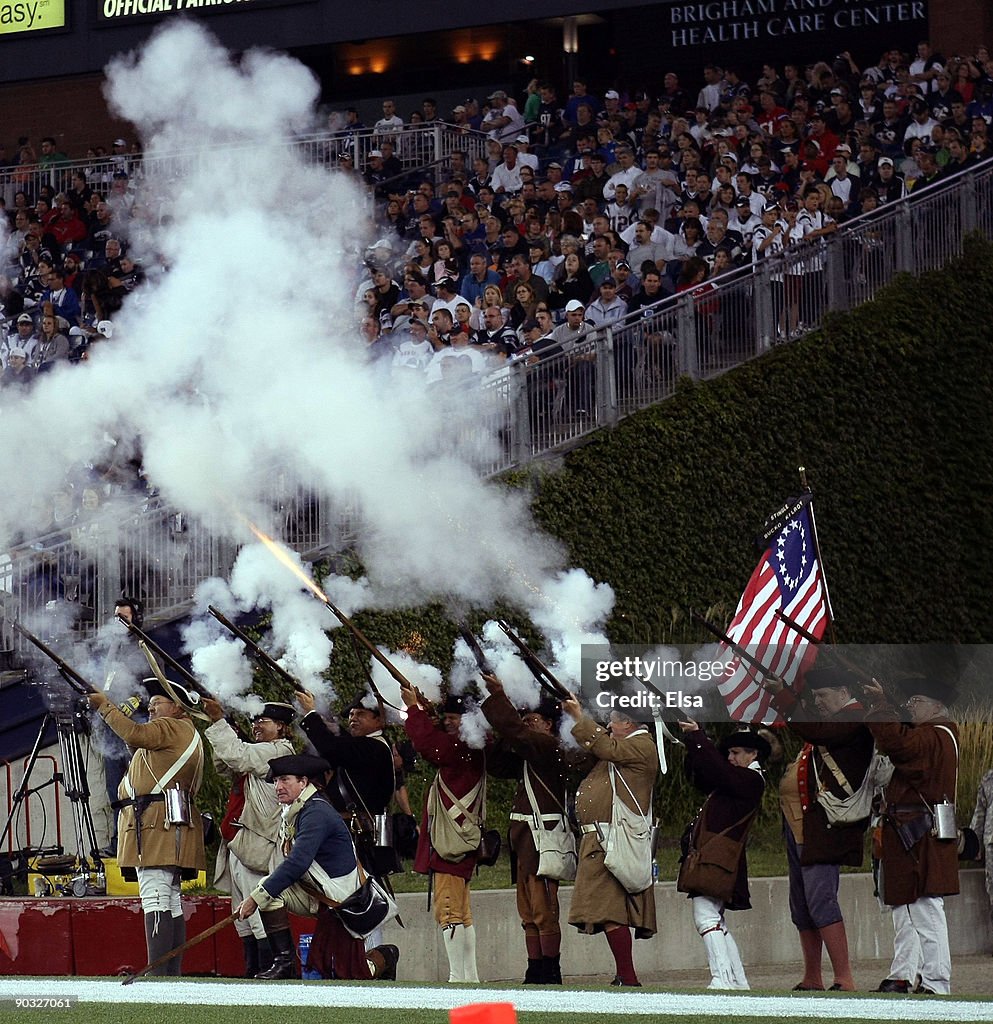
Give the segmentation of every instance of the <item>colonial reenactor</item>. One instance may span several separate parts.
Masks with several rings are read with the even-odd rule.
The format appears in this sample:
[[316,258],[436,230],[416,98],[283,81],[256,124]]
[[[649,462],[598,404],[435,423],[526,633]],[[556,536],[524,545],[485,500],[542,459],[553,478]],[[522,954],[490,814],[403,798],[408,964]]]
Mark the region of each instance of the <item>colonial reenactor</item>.
[[392,746],[384,735],[384,709],[378,702],[370,706],[356,700],[348,710],[347,731],[330,725],[316,712],[313,696],[307,691],[297,694],[297,701],[304,714],[299,724],[319,755],[328,761],[334,773],[326,795],[351,828],[363,867],[377,876],[383,866],[375,863],[376,817],[385,814],[390,807],[395,787],[395,771]]
[[942,804],[955,800],[959,756],[958,729],[947,713],[956,692],[939,680],[923,677],[902,681],[910,723],[903,722],[877,682],[862,685],[871,705],[866,721],[879,750],[890,758],[895,769],[884,794],[881,840],[880,889],[883,902],[892,908],[894,927],[894,957],[888,977],[878,986],[880,991],[911,992],[918,973],[921,979],[916,991],[925,994],[949,994],[951,962],[943,897],[959,893],[957,837],[954,827],[949,838],[940,835],[938,813]]
[[[576,803],[576,814],[582,831],[577,876],[573,892],[569,922],[585,934],[604,933],[615,961],[616,973],[611,985],[641,987],[633,965],[631,928],[638,939],[652,938],[656,930],[654,889],[651,884],[642,892],[631,895],[604,865],[604,837],[612,819],[614,794],[629,809],[647,817],[650,813],[652,791],[659,766],[658,752],[648,730],[619,709],[611,710],[607,729],[584,715],[579,702],[573,698],[562,703],[562,711],[575,720],[571,733],[582,748],[597,760],[579,788]],[[616,782],[612,787],[611,767],[616,773]]]
[[434,917],[442,932],[450,969],[449,982],[478,982],[475,933],[470,902],[470,882],[477,858],[476,848],[481,837],[482,811],[485,801],[485,759],[483,750],[471,748],[458,737],[465,706],[463,697],[450,695],[441,709],[441,720],[438,724],[418,702],[418,696],[413,689],[401,686],[400,693],[408,712],[404,727],[418,754],[438,768],[423,814],[413,870],[429,876],[434,904]]
[[482,677],[490,694],[480,707],[494,731],[521,760],[518,788],[513,800],[510,816],[509,841],[516,876],[517,908],[525,935],[528,964],[524,984],[561,984],[560,952],[561,934],[559,919],[558,880],[538,875],[539,855],[536,848],[534,828],[567,830],[565,765],[560,744],[554,730],[558,710],[555,702],[546,699],[535,708],[525,708],[519,713],[507,697],[497,676],[484,673]]
[[[181,904],[181,878],[193,878],[206,866],[202,821],[194,803],[201,784],[204,761],[203,744],[186,708],[159,694],[149,700],[149,721],[145,724],[137,723],[119,710],[102,691],[87,695],[91,706],[99,711],[109,727],[135,751],[119,789],[118,866],[136,870],[143,912],[149,964],[185,942],[185,921]],[[152,974],[181,975],[181,957],[174,957]]]
[[[343,902],[359,888],[362,882],[349,829],[320,788],[329,769],[326,760],[308,755],[291,755],[270,760],[270,771],[277,801],[283,806],[274,868],[243,901],[237,911],[244,921],[258,909],[264,916],[280,910],[318,918],[308,963],[326,977],[355,980],[395,979],[399,952],[395,946],[381,946],[366,953],[363,942],[346,931],[329,904]],[[275,959],[278,964],[295,961],[288,924],[285,931],[267,932],[271,942],[276,936]]]
[[[270,760],[295,753],[290,738],[295,711],[289,704],[275,702],[265,702],[261,711],[252,718],[252,742],[242,739],[224,716],[224,708],[215,700],[207,697],[204,701],[204,709],[212,723],[205,731],[217,761],[236,776],[220,828],[221,838],[216,859],[214,886],[231,893],[233,911],[237,908],[268,872],[275,849],[282,810],[271,782],[267,781]],[[265,938],[265,926],[257,913],[247,920],[237,919],[235,926],[243,945],[246,977],[271,977],[272,966],[260,976],[259,940]],[[284,911],[273,911],[270,919],[275,932],[285,931],[289,923]],[[291,962],[288,977],[295,972]]]
[[845,925],[839,901],[840,865],[861,866],[868,818],[848,824],[829,821],[817,794],[823,790],[837,797],[860,790],[874,751],[872,735],[864,724],[865,710],[855,696],[860,690],[856,676],[840,667],[808,670],[804,686],[811,695],[815,713],[804,712],[796,693],[775,676],[768,676],[762,686],[774,693],[773,704],[805,744],[796,759],[788,768],[780,784],[780,801],[784,819],[788,861],[790,914],[800,940],[805,973],[795,990],[823,990],[822,949],[826,947],[834,975],[831,990],[854,991]]
[[722,836],[731,843],[723,844],[729,861],[720,865],[732,881],[730,892],[709,888],[708,879],[699,878],[686,885],[679,883],[679,891],[687,891],[692,900],[694,923],[705,944],[711,976],[707,989],[748,989],[749,985],[737,945],[726,924],[725,910],[750,910],[745,841],[766,789],[761,767],[771,752],[769,742],[755,731],[739,730],[723,738],[716,747],[695,721],[687,719],[678,722],[687,748],[686,772],[693,785],[708,796],[692,828],[686,853],[702,850],[711,837]]

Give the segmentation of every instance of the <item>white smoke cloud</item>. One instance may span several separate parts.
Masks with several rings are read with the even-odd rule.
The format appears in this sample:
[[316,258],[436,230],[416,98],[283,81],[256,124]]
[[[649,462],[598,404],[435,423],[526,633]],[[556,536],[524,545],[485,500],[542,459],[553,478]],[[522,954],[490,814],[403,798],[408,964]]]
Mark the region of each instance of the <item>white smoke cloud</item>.
[[[334,175],[306,160],[291,145],[293,133],[311,126],[319,87],[309,71],[285,55],[255,50],[235,60],[196,21],[159,30],[141,50],[113,61],[107,70],[107,93],[113,112],[139,126],[146,156],[143,224],[133,244],[143,248],[149,280],[115,320],[114,340],[98,343],[87,367],[56,369],[6,416],[0,468],[5,484],[0,533],[23,527],[35,495],[53,492],[71,467],[94,459],[106,448],[105,435],[140,438],[146,472],[166,499],[234,541],[248,540],[242,514],[278,535],[287,496],[302,486],[357,512],[357,550],[369,577],[358,584],[337,577],[324,585],[347,612],[369,604],[414,606],[440,594],[481,608],[502,597],[525,608],[549,639],[553,660],[568,681],[576,681],[579,644],[591,641],[612,606],[613,594],[576,569],[563,573],[564,551],[531,520],[527,495],[483,483],[455,426],[466,418],[465,395],[453,399],[410,387],[399,393],[370,371],[352,317],[358,259],[370,237],[365,195],[345,174]],[[233,610],[272,609],[271,645],[287,669],[324,700],[329,696],[319,675],[329,664],[331,615],[263,550],[252,544],[241,552],[228,591],[214,583],[197,598]],[[236,645],[198,624],[186,637],[210,690],[226,697],[249,687],[249,665]],[[527,680],[509,661],[505,667],[511,687]],[[182,169],[165,158],[179,151],[189,156]]]

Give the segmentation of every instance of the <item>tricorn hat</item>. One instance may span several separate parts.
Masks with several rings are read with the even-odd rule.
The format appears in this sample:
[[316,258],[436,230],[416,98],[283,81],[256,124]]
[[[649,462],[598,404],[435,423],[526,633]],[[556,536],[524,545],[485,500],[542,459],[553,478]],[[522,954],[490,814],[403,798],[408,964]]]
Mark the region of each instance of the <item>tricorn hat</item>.
[[460,715],[465,714],[467,709],[465,697],[462,695],[450,693],[447,697],[441,709],[443,714],[453,714]]
[[909,697],[916,695],[921,695],[941,703],[946,706],[951,706],[958,697],[958,692],[952,686],[933,676],[908,676],[896,682],[901,691]]
[[857,676],[849,670],[840,667],[835,667],[813,668],[807,672],[804,680],[806,688],[811,691],[827,688],[845,687],[853,694],[860,691],[860,685]]
[[771,754],[771,745],[764,737],[749,729],[740,729],[719,740],[718,748],[725,756],[731,748],[736,747],[754,750],[760,763],[764,763]]
[[253,721],[259,718],[268,718],[275,722],[280,722],[286,724],[291,723],[296,716],[295,710],[290,704],[279,702],[265,702],[261,711],[253,716]]
[[311,780],[323,780],[324,775],[330,770],[330,765],[325,759],[311,755],[303,754],[295,754],[276,758],[269,761],[269,776],[271,780],[284,775],[289,775],[305,777]]

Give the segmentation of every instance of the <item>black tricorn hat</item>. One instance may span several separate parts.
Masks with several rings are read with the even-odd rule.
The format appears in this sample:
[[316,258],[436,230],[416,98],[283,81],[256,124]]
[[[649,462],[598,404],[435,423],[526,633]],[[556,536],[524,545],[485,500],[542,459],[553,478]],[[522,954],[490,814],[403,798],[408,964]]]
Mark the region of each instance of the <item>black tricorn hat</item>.
[[294,754],[272,759],[269,763],[269,776],[271,780],[284,775],[303,777],[322,782],[325,775],[330,769],[329,763],[323,758],[305,754]]
[[561,711],[561,707],[560,702],[549,696],[543,694],[536,707],[531,707],[523,705],[519,708],[519,712],[522,717],[528,714],[537,714],[549,721],[553,723],[559,718]]
[[449,693],[441,709],[442,714],[453,714],[460,715],[465,714],[467,709],[465,697],[461,695]]
[[295,719],[296,715],[295,709],[291,705],[281,702],[265,702],[261,711],[252,717],[253,721],[259,718],[268,718],[275,722],[280,722],[285,724],[289,724]]
[[853,694],[862,690],[857,676],[852,672],[839,666],[831,667],[813,668],[808,671],[804,678],[805,685],[808,690],[817,690],[827,688],[845,687]]
[[771,754],[771,747],[769,743],[764,737],[749,729],[740,729],[718,741],[718,748],[725,756],[731,748],[738,747],[756,751],[759,762],[764,763]]
[[908,698],[918,694],[924,696],[948,706],[952,705],[958,697],[958,692],[952,686],[933,676],[907,676],[897,682],[898,686]]

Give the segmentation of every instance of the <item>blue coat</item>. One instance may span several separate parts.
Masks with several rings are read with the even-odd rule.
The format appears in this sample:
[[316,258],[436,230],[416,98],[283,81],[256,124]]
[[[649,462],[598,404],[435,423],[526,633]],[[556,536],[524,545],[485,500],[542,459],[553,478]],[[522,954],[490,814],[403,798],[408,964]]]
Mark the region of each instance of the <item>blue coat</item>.
[[342,818],[322,794],[314,794],[303,806],[296,818],[296,834],[288,856],[264,882],[264,889],[275,898],[295,882],[299,881],[315,860],[332,878],[346,876],[356,869],[356,863],[350,834]]

